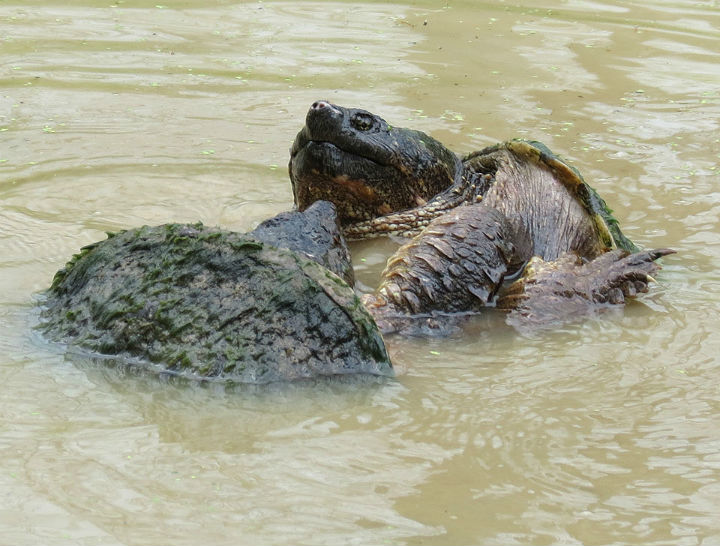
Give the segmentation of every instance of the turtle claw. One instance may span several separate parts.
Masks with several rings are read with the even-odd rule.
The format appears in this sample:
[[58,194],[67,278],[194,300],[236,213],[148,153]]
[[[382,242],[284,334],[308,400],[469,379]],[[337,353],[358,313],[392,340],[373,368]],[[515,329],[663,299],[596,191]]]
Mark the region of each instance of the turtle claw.
[[596,303],[624,304],[627,298],[633,298],[639,293],[644,293],[648,291],[648,285],[652,282],[656,282],[652,274],[661,268],[655,261],[659,258],[676,252],[670,249],[656,249],[629,254],[625,251],[619,250],[608,252],[583,266],[588,269],[584,273],[587,289],[588,299]]
[[655,281],[653,274],[660,269],[656,259],[676,252],[669,249],[659,249],[630,253],[624,250],[617,249],[605,253],[589,262],[584,261],[574,254],[565,254],[555,261],[547,262],[539,258],[533,258],[526,267],[522,276],[506,288],[497,300],[497,308],[511,311],[507,321],[520,329],[548,326],[590,313],[602,305],[621,305],[628,299],[648,291],[648,285]]

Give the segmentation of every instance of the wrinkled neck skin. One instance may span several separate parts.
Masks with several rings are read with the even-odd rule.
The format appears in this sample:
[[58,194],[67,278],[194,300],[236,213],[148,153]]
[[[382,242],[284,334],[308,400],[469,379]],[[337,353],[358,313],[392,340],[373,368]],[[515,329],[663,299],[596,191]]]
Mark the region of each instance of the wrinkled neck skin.
[[[396,229],[402,231],[405,221],[416,225],[418,216],[410,211],[424,206],[436,196],[459,182],[462,176],[462,164],[459,157],[434,139],[419,131],[393,127],[381,118],[363,110],[340,107],[321,100],[311,106],[306,118],[306,124],[298,134],[291,149],[289,171],[296,207],[302,211],[318,200],[327,200],[336,205],[339,219],[348,239],[362,238],[364,234],[376,236],[379,231],[363,230],[362,226],[384,218],[381,223],[388,226],[393,224],[391,215],[398,213]],[[406,217],[400,211],[408,211]]]

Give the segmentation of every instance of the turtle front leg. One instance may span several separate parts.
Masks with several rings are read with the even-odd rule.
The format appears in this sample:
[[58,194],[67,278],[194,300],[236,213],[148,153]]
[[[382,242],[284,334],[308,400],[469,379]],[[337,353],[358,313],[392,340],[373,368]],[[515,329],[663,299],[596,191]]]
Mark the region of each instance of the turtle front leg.
[[[442,334],[448,313],[476,311],[492,302],[507,273],[517,269],[516,265],[518,237],[513,226],[502,213],[481,204],[456,207],[457,208],[436,219],[419,235],[403,246],[390,258],[382,276],[381,283],[375,293],[366,295],[363,301],[384,333],[399,331],[410,333],[430,331]],[[436,320],[438,314],[444,315],[444,319]]]
[[648,285],[661,267],[654,261],[661,257],[676,252],[669,249],[661,249],[632,253],[619,249],[607,252],[587,263],[575,254],[565,254],[557,260],[548,262],[536,257],[529,262],[522,276],[502,291],[497,300],[497,308],[511,311],[506,322],[521,330],[530,330],[556,324],[589,314],[603,305],[624,304],[626,299],[648,290]]

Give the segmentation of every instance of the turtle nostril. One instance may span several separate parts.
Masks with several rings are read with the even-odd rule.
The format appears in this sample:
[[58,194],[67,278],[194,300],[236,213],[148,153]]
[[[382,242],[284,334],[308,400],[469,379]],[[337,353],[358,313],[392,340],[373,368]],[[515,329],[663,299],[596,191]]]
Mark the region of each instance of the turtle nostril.
[[[344,118],[343,111],[329,102],[324,100],[318,100],[313,103],[307,113],[306,118],[306,127],[314,136],[315,139],[320,137],[317,135],[323,134],[327,139],[329,127],[333,127],[337,129]],[[328,127],[323,128],[324,125],[328,125]]]

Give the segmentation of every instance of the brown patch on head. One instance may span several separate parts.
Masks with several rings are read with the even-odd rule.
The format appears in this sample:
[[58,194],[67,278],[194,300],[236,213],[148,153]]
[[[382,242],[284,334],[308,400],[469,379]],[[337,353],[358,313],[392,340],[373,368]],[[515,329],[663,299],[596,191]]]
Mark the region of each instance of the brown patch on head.
[[332,182],[344,188],[350,193],[359,198],[365,201],[375,201],[378,199],[377,192],[366,184],[365,181],[357,179],[352,179],[343,174],[342,176],[338,176],[332,179]]

